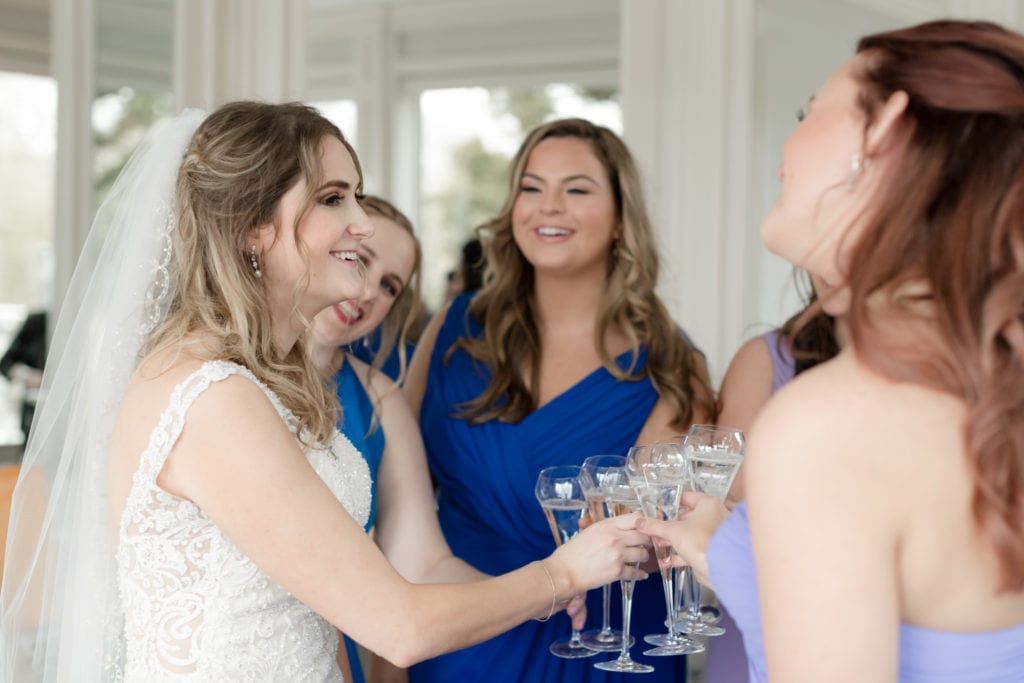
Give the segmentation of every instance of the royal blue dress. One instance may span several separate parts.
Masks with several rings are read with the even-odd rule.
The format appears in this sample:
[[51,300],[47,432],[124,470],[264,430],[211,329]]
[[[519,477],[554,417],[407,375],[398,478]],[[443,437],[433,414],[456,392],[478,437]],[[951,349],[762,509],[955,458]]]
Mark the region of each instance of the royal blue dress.
[[[380,347],[380,328],[378,328],[361,339],[345,347],[346,351],[368,365],[373,365],[377,352]],[[398,381],[401,368],[398,343],[391,350],[379,370],[393,381]],[[407,362],[411,359],[415,348],[413,344],[405,343],[405,349]]]
[[[370,433],[374,412],[373,404],[364,387],[350,363],[345,359],[334,379],[337,386],[337,394],[342,410],[342,431],[368,463],[371,479],[371,501],[370,514],[365,527],[367,531],[374,525],[377,497],[377,475],[382,458],[385,442],[383,430],[379,426]],[[364,679],[355,644],[347,635],[343,641],[347,649],[354,683],[363,683]]]
[[[633,445],[658,396],[650,380],[618,381],[602,367],[516,424],[492,420],[474,426],[455,416],[456,406],[481,394],[487,383],[489,371],[460,350],[445,362],[448,349],[459,336],[481,334],[480,324],[465,317],[471,294],[453,301],[433,349],[420,420],[430,466],[438,483],[438,520],[454,554],[487,574],[502,574],[549,555],[555,547],[551,532],[533,492],[537,476],[543,467],[580,463],[595,454],[624,454]],[[484,643],[441,656],[411,668],[411,683],[433,683],[486,680],[490,683],[544,683],[621,681],[624,677],[594,669],[594,662],[614,659],[617,653],[603,653],[582,660],[564,660],[549,654],[548,645],[569,635],[572,626],[563,611],[544,623],[530,621]],[[655,665],[656,673],[643,675],[644,682],[685,682],[686,657],[645,658],[642,635],[664,632],[665,606],[660,576],[637,583],[634,599],[632,629],[638,643],[630,650],[635,659]],[[602,590],[588,592],[588,628],[600,628]],[[621,600],[617,587],[613,592],[613,626],[621,627]],[[631,351],[616,359],[624,368],[630,364]],[[646,351],[640,351],[639,364],[645,363]]]

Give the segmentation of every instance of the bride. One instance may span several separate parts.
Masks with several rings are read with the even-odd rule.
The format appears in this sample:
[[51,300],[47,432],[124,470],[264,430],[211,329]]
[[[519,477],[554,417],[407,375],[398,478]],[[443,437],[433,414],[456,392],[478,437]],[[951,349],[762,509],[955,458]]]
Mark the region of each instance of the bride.
[[[400,666],[484,640],[531,617],[545,618],[576,594],[618,578],[643,576],[629,565],[647,556],[632,516],[599,523],[545,559],[499,577],[462,585],[413,585],[400,578],[361,529],[371,502],[366,462],[337,431],[335,395],[319,378],[305,347],[309,323],[318,311],[335,302],[358,296],[365,283],[356,247],[373,230],[357,201],[362,179],[357,157],[338,129],[308,107],[240,102],[226,105],[208,117],[190,111],[153,134],[129,163],[94,226],[80,267],[57,326],[46,378],[49,399],[40,409],[14,501],[0,608],[1,680],[341,680],[336,658],[338,628]],[[98,258],[93,250],[107,236]]]

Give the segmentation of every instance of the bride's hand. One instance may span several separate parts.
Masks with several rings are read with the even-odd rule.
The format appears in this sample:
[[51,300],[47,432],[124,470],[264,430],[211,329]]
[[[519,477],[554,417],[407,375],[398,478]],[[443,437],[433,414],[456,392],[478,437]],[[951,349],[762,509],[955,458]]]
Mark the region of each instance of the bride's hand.
[[648,537],[636,530],[637,512],[600,521],[590,525],[567,543],[559,547],[548,559],[568,577],[575,593],[581,593],[619,579],[646,579],[647,573],[635,568],[635,564],[646,560],[649,554],[645,546],[650,543]]

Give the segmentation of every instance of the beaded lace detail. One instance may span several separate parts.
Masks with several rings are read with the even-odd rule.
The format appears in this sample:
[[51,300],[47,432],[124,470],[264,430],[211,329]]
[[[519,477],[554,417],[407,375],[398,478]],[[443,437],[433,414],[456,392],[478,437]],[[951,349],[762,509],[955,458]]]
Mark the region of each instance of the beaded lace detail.
[[[275,394],[245,368],[230,362],[210,361],[179,384],[171,394],[170,401],[141,456],[121,520],[117,558],[120,597],[125,617],[126,655],[124,678],[129,681],[185,680],[190,681],[341,681],[336,659],[338,640],[335,628],[268,577],[226,537],[198,507],[161,489],[155,481],[181,432],[191,403],[210,385],[231,375],[245,375],[263,390],[294,435],[298,421]],[[364,459],[346,438],[337,432],[330,450],[307,449],[306,454],[315,470],[359,525],[365,524],[370,504],[370,476]]]

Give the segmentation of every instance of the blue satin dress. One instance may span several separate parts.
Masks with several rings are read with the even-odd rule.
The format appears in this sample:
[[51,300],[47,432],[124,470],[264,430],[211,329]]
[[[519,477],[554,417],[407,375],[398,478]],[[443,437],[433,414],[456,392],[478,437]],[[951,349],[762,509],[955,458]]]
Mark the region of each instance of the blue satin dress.
[[[346,359],[334,379],[337,386],[337,394],[342,410],[342,431],[364,457],[369,467],[371,479],[371,503],[370,514],[365,528],[368,532],[375,522],[378,472],[385,444],[385,437],[382,429],[378,426],[370,433],[374,413],[373,404],[366,391],[350,363]],[[365,680],[359,661],[355,643],[346,636],[343,643],[347,649],[354,683],[361,683]]]
[[[377,352],[380,347],[380,329],[378,328],[363,338],[344,347],[347,352],[369,365],[373,365]],[[397,382],[401,368],[399,353],[399,348],[396,344],[381,366],[380,371],[392,380]],[[405,343],[405,349],[407,362],[411,359],[415,348],[413,344]]]
[[[438,519],[453,553],[487,574],[502,574],[549,555],[555,547],[551,532],[533,492],[537,476],[543,467],[580,463],[595,454],[623,454],[633,445],[658,396],[649,379],[621,382],[601,367],[515,425],[495,420],[474,426],[455,416],[456,406],[481,394],[487,383],[489,371],[460,350],[445,362],[448,349],[460,335],[480,335],[480,325],[465,316],[471,294],[453,301],[433,349],[420,421],[430,465],[438,484]],[[569,635],[572,626],[563,611],[544,623],[530,621],[486,642],[421,663],[410,670],[411,683],[433,683],[486,680],[490,683],[622,681],[622,676],[594,669],[594,662],[614,659],[616,652],[579,660],[564,660],[549,654],[548,645]],[[681,683],[686,677],[685,657],[643,658],[643,634],[664,632],[665,606],[660,577],[654,575],[638,584],[634,595],[632,630],[638,641],[631,651],[635,659],[655,665],[656,672],[642,676],[644,681]],[[588,592],[588,629],[601,627],[601,589]],[[617,586],[612,592],[612,626],[621,627],[621,598]],[[616,359],[624,367],[629,366],[632,351]],[[639,364],[645,363],[646,351],[640,351]]]

